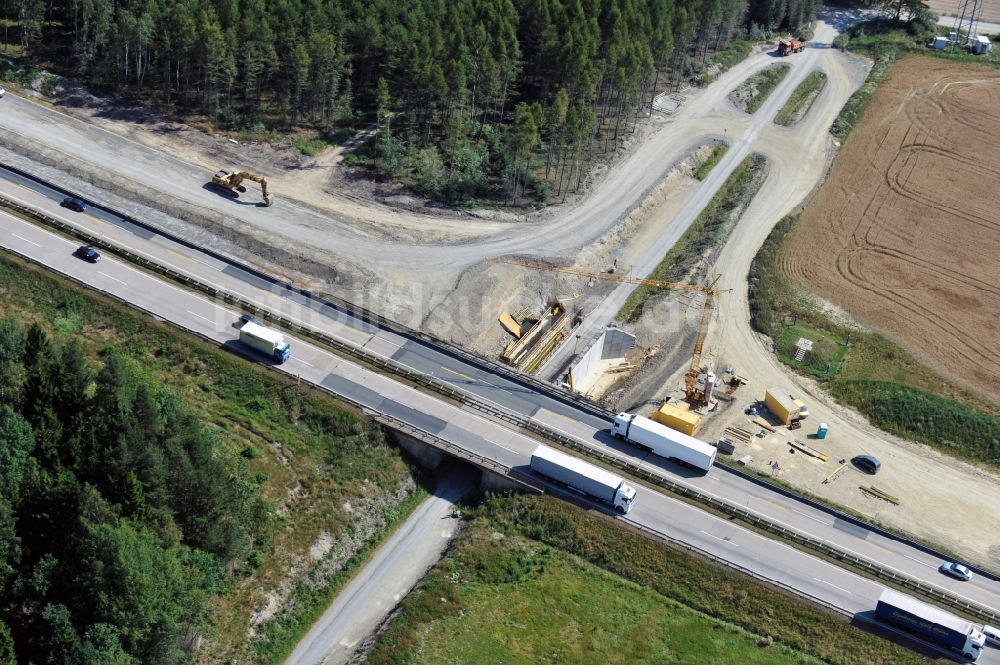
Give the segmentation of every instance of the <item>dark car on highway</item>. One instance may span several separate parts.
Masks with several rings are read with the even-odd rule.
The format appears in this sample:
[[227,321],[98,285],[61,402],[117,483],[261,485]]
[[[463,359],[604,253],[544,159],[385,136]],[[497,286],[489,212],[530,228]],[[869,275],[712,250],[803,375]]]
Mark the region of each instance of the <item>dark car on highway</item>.
[[861,455],[853,458],[851,461],[857,468],[869,474],[874,475],[879,471],[881,465],[878,459],[869,455]]
[[93,247],[87,246],[81,246],[73,253],[78,257],[92,263],[96,263],[101,259],[101,255]]
[[85,209],[85,204],[81,199],[74,197],[67,197],[61,202],[61,206],[77,212],[83,212]]

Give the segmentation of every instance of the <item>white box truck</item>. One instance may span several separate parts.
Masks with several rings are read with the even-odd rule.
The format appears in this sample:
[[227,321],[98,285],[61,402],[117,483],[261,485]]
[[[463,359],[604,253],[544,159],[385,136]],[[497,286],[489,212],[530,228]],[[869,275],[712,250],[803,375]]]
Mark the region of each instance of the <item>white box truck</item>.
[[545,446],[540,446],[531,454],[530,469],[548,478],[609,505],[624,515],[631,510],[636,493],[635,489],[625,483],[624,479],[611,472],[586,462],[580,459]]
[[962,656],[969,662],[976,662],[982,653],[985,643],[985,636],[977,626],[950,613],[890,589],[884,589],[881,594],[875,608],[876,617],[937,646],[950,650]]
[[240,329],[240,342],[266,355],[275,361],[280,363],[288,360],[290,356],[290,346],[284,339],[282,333],[265,327],[253,321],[248,321]]
[[646,449],[659,456],[670,459],[706,472],[713,466],[717,452],[717,448],[705,442],[639,415],[621,413],[616,416],[611,432],[612,435]]

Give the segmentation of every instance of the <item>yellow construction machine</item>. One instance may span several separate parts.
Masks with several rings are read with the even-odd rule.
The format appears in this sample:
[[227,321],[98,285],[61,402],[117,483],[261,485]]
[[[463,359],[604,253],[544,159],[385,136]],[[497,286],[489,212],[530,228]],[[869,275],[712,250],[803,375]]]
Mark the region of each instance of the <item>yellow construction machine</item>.
[[248,180],[256,182],[260,184],[265,207],[273,204],[273,198],[268,192],[266,178],[243,171],[237,172],[229,172],[224,170],[220,170],[213,176],[212,180],[213,184],[227,190],[237,197],[242,193],[246,193],[246,187],[242,185],[243,180]]

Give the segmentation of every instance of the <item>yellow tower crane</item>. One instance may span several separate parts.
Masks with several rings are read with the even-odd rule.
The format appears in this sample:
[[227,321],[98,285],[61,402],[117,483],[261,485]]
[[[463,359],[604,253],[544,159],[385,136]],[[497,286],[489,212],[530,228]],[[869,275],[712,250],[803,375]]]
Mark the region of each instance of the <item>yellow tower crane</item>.
[[565,273],[584,277],[601,279],[623,283],[629,283],[664,289],[700,292],[706,295],[700,324],[689,369],[685,377],[685,389],[686,399],[695,407],[700,406],[705,400],[704,388],[699,387],[698,381],[701,357],[715,298],[722,290],[716,289],[715,285],[722,276],[718,275],[706,286],[653,279],[638,278],[610,272],[595,271],[569,266],[562,266],[539,260],[508,256],[487,257],[486,261],[490,263],[502,263],[534,269]]

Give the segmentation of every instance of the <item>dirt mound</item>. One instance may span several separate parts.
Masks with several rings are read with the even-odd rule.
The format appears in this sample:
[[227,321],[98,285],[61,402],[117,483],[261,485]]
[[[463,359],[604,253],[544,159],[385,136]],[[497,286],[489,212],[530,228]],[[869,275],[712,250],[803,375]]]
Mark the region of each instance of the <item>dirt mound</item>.
[[885,331],[940,372],[995,400],[1000,401],[1000,350],[993,339],[1000,310],[1000,263],[995,259],[1000,245],[1000,110],[1000,71],[915,56],[897,62],[842,150],[827,183],[798,222],[782,257],[783,271],[877,329]]

